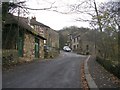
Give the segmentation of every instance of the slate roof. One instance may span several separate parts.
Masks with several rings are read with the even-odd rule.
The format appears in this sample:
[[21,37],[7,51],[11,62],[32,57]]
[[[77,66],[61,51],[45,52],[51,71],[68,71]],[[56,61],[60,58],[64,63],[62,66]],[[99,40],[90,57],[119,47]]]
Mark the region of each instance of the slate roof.
[[81,34],[77,33],[73,33],[72,35],[72,39],[76,38],[77,37],[81,36]]
[[34,19],[31,19],[30,22],[31,25],[37,25],[43,27],[50,28],[50,27],[39,22]]
[[[31,26],[28,25],[28,19],[24,17],[20,17],[18,18],[18,16],[15,16],[11,14],[8,14],[6,20],[5,20],[5,24],[19,24],[20,27],[23,27],[25,29],[31,32],[31,33],[36,35],[45,40],[46,40],[44,37],[40,36],[35,30],[33,30],[33,28],[31,28]],[[19,19],[19,20],[18,20]]]

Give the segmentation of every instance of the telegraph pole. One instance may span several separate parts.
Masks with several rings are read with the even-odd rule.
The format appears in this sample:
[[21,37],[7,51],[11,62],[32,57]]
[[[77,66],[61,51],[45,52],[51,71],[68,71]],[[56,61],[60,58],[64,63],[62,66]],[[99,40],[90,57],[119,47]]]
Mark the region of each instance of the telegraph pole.
[[[17,33],[17,49],[19,49],[19,18],[20,12],[20,8],[18,6],[18,16],[17,20],[18,18],[18,22]],[[18,54],[19,56],[19,51]]]

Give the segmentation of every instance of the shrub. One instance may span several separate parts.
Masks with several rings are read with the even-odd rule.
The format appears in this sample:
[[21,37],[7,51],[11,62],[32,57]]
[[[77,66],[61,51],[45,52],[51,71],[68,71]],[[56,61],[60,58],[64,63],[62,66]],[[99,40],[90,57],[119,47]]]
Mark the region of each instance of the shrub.
[[2,64],[3,68],[8,68],[12,66],[17,64],[18,60],[18,58],[17,51],[15,50],[3,50],[2,53]]

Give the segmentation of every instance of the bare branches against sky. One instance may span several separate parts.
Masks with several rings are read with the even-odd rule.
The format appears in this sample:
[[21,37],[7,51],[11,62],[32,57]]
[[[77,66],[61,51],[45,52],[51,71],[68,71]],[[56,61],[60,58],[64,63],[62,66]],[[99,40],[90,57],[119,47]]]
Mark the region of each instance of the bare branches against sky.
[[[24,8],[29,9],[30,13],[30,14],[25,16],[25,17],[29,17],[36,16],[36,17],[38,21],[47,25],[56,30],[59,30],[63,28],[63,27],[70,26],[86,27],[90,27],[88,21],[91,20],[92,16],[92,15],[96,14],[94,12],[93,5],[94,4],[90,2],[94,0],[26,0],[26,5],[28,6]],[[97,6],[102,2],[106,2],[111,0],[95,0],[97,4]],[[12,0],[15,1],[25,1],[23,0]]]

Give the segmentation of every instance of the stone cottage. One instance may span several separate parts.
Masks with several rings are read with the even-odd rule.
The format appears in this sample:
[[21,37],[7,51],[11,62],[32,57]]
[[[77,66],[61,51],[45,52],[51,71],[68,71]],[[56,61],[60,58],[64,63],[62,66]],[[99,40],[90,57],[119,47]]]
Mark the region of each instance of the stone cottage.
[[34,28],[30,25],[30,22],[28,18],[18,17],[11,14],[8,14],[5,20],[3,21],[2,22],[3,27],[2,30],[2,39],[3,43],[2,41],[3,54],[3,58],[5,58],[9,56],[14,57],[12,58],[13,60],[11,61],[18,60],[13,58],[17,56],[19,57],[19,61],[30,61],[36,58],[44,58],[44,40],[47,40],[42,36],[41,36],[39,32]]

